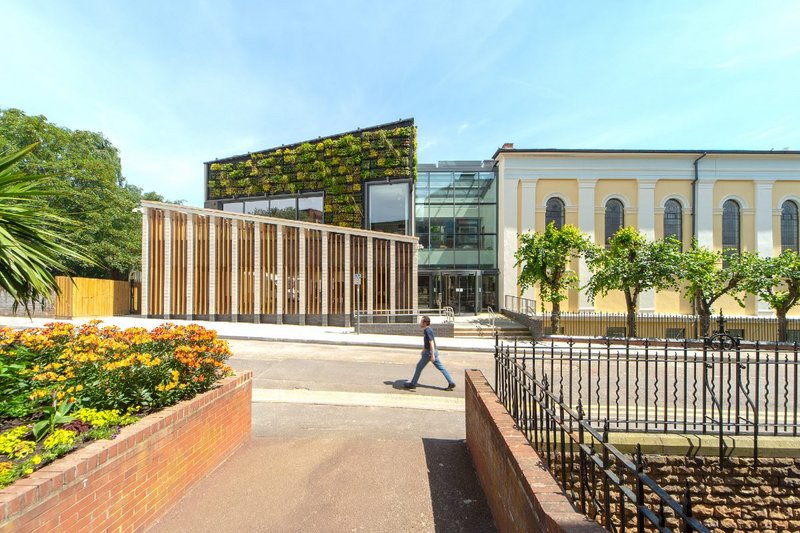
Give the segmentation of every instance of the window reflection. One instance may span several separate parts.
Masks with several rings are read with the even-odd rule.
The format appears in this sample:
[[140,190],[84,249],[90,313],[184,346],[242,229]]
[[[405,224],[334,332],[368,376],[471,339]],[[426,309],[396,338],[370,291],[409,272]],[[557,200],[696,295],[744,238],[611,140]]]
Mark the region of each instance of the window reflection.
[[406,234],[409,215],[409,184],[405,182],[400,183],[372,184],[368,186],[368,205],[369,209],[368,224],[368,229],[391,233]]
[[323,211],[324,209],[322,196],[312,196],[310,197],[300,197],[298,200],[298,220],[319,223],[323,223]]

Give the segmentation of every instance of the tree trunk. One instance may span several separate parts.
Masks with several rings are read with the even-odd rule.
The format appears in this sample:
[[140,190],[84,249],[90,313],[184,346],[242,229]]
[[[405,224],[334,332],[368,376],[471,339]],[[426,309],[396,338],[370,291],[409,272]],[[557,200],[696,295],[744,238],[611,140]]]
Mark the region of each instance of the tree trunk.
[[698,297],[696,310],[699,317],[700,325],[700,337],[708,337],[710,333],[711,315],[711,308],[703,299]]
[[636,337],[636,298],[631,295],[629,291],[624,291],[626,303],[627,313],[627,337]]
[[551,319],[551,335],[559,335],[560,317],[561,312],[560,309],[560,303],[561,302],[557,301],[552,302]]
[[778,326],[778,342],[786,342],[788,339],[788,330],[787,311],[782,309],[776,309],[776,313]]

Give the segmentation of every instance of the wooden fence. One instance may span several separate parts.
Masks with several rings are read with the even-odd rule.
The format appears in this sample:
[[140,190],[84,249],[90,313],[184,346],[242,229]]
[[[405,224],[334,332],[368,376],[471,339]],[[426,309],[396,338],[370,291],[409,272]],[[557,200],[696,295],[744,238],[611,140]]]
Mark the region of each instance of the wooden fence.
[[56,278],[61,293],[56,299],[54,314],[56,318],[66,318],[125,315],[131,313],[131,302],[132,284],[128,281],[82,278],[70,278],[60,276]]

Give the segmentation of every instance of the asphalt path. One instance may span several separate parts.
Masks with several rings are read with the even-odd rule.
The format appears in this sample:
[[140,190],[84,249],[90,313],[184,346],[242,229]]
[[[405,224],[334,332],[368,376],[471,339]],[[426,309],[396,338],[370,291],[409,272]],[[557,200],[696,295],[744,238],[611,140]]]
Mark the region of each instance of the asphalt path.
[[253,370],[253,439],[197,485],[150,530],[155,532],[190,531],[492,531],[496,530],[466,447],[463,402],[465,369],[479,368],[493,380],[493,357],[491,353],[441,351],[440,358],[456,382],[455,391],[445,391],[446,379],[431,365],[426,366],[416,391],[406,391],[401,384],[411,377],[420,355],[418,349],[233,340],[231,366],[237,370]]

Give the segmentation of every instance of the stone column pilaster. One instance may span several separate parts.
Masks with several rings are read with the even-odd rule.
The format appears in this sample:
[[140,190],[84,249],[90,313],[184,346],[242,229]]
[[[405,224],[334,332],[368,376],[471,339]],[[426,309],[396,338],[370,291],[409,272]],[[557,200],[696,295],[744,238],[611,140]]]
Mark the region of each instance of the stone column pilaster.
[[[657,180],[653,179],[638,179],[638,229],[647,239],[651,241],[655,240],[655,189]],[[655,290],[649,290],[642,293],[639,298],[639,310],[644,313],[653,313],[656,311],[655,306]]]
[[[763,257],[772,257],[774,253],[773,228],[773,215],[772,198],[774,181],[757,181],[755,188],[755,217],[756,247],[759,254]],[[757,314],[760,316],[773,316],[773,309],[764,301],[758,298],[756,302]]]
[[[587,234],[592,242],[596,243],[595,218],[595,195],[596,179],[579,179],[578,218],[579,228],[582,232]],[[585,258],[581,257],[579,261],[579,283],[584,286],[591,277],[591,273],[589,269]],[[584,290],[579,290],[579,311],[594,311],[594,307],[587,294]]]

